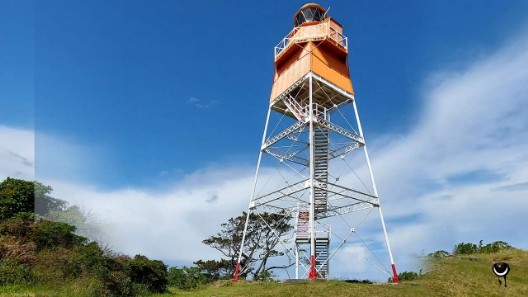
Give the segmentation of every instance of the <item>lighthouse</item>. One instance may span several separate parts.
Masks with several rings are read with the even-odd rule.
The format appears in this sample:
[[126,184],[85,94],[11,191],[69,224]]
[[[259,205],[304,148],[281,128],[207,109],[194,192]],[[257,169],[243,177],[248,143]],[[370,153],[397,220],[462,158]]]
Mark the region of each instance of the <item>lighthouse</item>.
[[235,271],[234,280],[238,279],[239,274],[250,261],[243,261],[244,249],[249,215],[267,212],[282,214],[294,226],[292,234],[278,239],[289,261],[293,261],[295,271],[294,278],[329,279],[331,266],[344,264],[331,262],[341,250],[350,247],[353,243],[366,244],[359,232],[363,225],[372,222],[368,217],[377,213],[391,268],[387,270],[385,263],[375,263],[398,283],[398,278],[365,139],[360,121],[348,63],[348,39],[343,33],[343,28],[339,22],[331,17],[323,7],[312,2],[301,7],[293,16],[293,29],[274,47],[274,74],[267,116],[250,197],[248,211]]

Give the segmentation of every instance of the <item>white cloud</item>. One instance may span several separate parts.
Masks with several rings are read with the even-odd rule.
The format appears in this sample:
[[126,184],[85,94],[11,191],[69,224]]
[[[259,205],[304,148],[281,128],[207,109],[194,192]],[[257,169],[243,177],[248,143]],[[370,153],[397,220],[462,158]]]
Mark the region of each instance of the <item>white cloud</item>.
[[[422,220],[389,225],[395,253],[401,259],[411,252],[430,251],[437,249],[451,249],[454,244],[463,241],[485,241],[504,240],[517,246],[528,248],[528,241],[518,226],[528,224],[524,211],[528,206],[528,188],[514,186],[528,182],[528,90],[528,53],[527,32],[523,32],[517,39],[488,57],[480,59],[462,71],[432,76],[427,83],[432,88],[424,94],[425,106],[414,129],[383,147],[379,147],[373,152],[374,167],[385,207],[389,214],[403,216],[415,213],[421,214]],[[504,188],[514,189],[510,191],[499,190]]]
[[167,191],[159,192],[142,189],[124,189],[107,192],[86,186],[50,181],[45,182],[54,186],[54,192],[57,197],[66,197],[73,203],[85,206],[96,214],[106,230],[104,240],[118,251],[133,255],[139,253],[161,259],[181,262],[185,261],[190,262],[200,259],[220,257],[211,249],[200,242],[220,230],[220,224],[230,217],[240,214],[247,206],[251,180],[249,172],[244,168],[231,168],[220,170],[210,168],[190,175]]
[[37,179],[59,179],[63,181],[76,182],[83,182],[87,180],[91,180],[99,171],[105,163],[109,163],[105,158],[105,150],[102,146],[93,144],[80,143],[73,137],[65,137],[43,132],[37,130],[35,137],[35,156],[36,162],[35,175]]
[[[346,277],[350,278],[350,273],[355,274],[365,273],[369,269],[367,259],[370,254],[365,246],[359,245],[355,246],[346,246],[339,250],[334,259],[336,260],[332,263],[339,263],[340,265],[332,268],[333,277],[340,277],[339,271],[345,273],[341,277]],[[337,274],[333,274],[338,270]],[[362,261],[357,261],[359,259]],[[357,278],[361,278],[360,276]]]
[[187,102],[193,105],[197,108],[201,109],[208,108],[212,107],[220,103],[218,100],[213,100],[205,101],[195,97],[190,97]]
[[35,162],[34,147],[34,133],[31,131],[3,126],[0,126],[0,179],[4,179],[8,177],[18,178],[30,180],[34,180],[34,166]]

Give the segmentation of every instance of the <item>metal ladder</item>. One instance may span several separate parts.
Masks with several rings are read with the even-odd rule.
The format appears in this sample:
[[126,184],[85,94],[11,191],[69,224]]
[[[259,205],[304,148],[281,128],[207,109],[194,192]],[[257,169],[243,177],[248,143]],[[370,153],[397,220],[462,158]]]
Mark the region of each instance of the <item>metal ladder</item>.
[[314,190],[315,202],[314,204],[315,210],[314,216],[317,218],[319,214],[324,215],[327,210],[327,193],[328,171],[328,161],[329,157],[328,146],[329,146],[328,137],[329,132],[327,128],[319,126],[315,129],[314,142],[315,149],[314,168],[314,177],[317,181],[317,186]]
[[329,252],[329,238],[325,237],[317,237],[315,245],[316,245],[315,249],[316,259],[316,267],[318,274],[318,278],[327,279],[329,270],[328,264]]

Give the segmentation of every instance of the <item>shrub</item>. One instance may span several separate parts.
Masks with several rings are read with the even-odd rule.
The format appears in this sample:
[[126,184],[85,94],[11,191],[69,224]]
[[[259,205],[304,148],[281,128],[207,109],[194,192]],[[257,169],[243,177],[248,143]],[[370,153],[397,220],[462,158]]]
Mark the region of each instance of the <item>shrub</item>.
[[405,271],[398,274],[398,277],[400,281],[409,281],[414,280],[420,278],[421,274],[421,273],[419,274],[415,272],[411,271]]
[[500,251],[503,250],[513,248],[508,243],[501,241],[496,241],[492,243],[487,244],[483,246],[482,245],[482,239],[480,242],[479,248],[479,252],[484,253],[495,253]]
[[136,255],[134,258],[126,262],[125,266],[128,272],[133,283],[141,285],[145,285],[148,291],[155,293],[161,293],[166,291],[168,281],[167,278],[167,266],[163,262],[156,260],[150,260],[146,257],[141,255]]
[[472,243],[465,243],[463,242],[456,245],[455,246],[453,252],[458,255],[471,254],[477,253],[478,251],[479,250],[477,245]]
[[18,214],[8,219],[0,220],[0,235],[10,235],[22,238],[28,237],[31,230],[31,226],[33,225],[33,215],[26,213],[18,213]]
[[30,213],[34,211],[34,196],[35,184],[31,182],[12,178],[8,178],[0,183],[0,221],[14,217],[18,213],[23,212]]
[[79,245],[83,244],[88,240],[85,238],[74,234],[75,227],[65,223],[48,221],[39,221],[36,225],[33,231],[33,238],[38,250],[49,248],[62,247],[71,247],[75,245]]
[[444,258],[449,256],[449,253],[447,251],[441,250],[439,250],[432,253],[429,253],[427,256],[430,258],[435,259],[439,259]]
[[33,275],[38,282],[44,284],[59,284],[68,279],[72,279],[80,275],[80,270],[78,264],[72,261],[73,256],[71,250],[63,248],[59,248],[52,250],[45,250],[38,253],[36,262],[32,270]]
[[124,271],[112,271],[105,277],[105,286],[107,290],[111,295],[118,296],[131,296],[135,295],[134,292],[134,288],[133,283],[129,275]]
[[222,279],[229,279],[232,277],[231,264],[228,260],[223,259],[219,260],[205,260],[207,261],[199,260],[194,263],[196,266],[205,277],[207,282],[211,282]]
[[26,264],[20,263],[16,261],[12,260],[0,260],[0,286],[6,285],[21,284],[29,284],[33,282],[30,272],[30,267]]
[[261,272],[258,279],[263,282],[272,282],[273,280],[273,274],[268,270],[263,270],[265,271]]
[[198,288],[201,285],[207,282],[208,279],[206,275],[202,274],[198,267],[188,267],[184,266],[183,268],[171,267],[168,273],[168,280],[170,285],[182,290],[190,290]]
[[104,279],[109,271],[109,258],[106,258],[103,254],[103,252],[99,246],[96,242],[91,242],[86,245],[75,246],[73,250],[74,252],[74,260],[78,265],[83,274],[93,274],[99,278]]
[[19,262],[25,264],[30,264],[34,262],[36,258],[36,248],[34,242],[24,242],[14,236],[9,235],[5,236],[0,236],[0,259],[5,260],[11,260]]

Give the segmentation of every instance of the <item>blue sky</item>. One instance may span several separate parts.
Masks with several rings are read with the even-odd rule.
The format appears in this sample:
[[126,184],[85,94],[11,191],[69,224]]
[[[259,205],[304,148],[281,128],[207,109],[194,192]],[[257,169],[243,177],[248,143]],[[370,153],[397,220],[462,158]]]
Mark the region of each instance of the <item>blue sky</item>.
[[[84,146],[96,145],[108,156],[103,163],[77,177],[108,188],[127,186],[148,186],[173,180],[211,163],[254,162],[264,118],[271,84],[273,48],[292,27],[291,16],[303,1],[267,1],[258,6],[246,1],[215,2],[205,1],[159,1],[155,4],[142,1],[43,1],[4,1],[1,8],[4,45],[2,49],[3,80],[1,117],[6,124],[22,127],[35,127],[37,132],[60,135]],[[506,5],[499,1],[477,4],[472,1],[410,1],[403,3],[392,1],[325,2],[321,2],[344,27],[350,46],[350,67],[367,136],[407,129],[415,123],[417,107],[421,105],[420,88],[425,74],[439,66],[457,69],[463,61],[492,50],[524,21],[528,4],[524,1],[511,1]],[[47,166],[37,166],[37,176],[46,174]],[[37,160],[41,144],[37,136]]]
[[[139,234],[150,232],[146,224],[161,205],[175,213],[185,208],[191,216],[186,222],[168,222],[179,229],[206,214],[192,201],[227,196],[226,191],[238,190],[235,200],[216,206],[223,211],[210,221],[211,228],[200,227],[189,241],[198,243],[224,220],[244,209],[264,123],[273,73],[273,48],[292,28],[292,15],[305,1],[261,1],[259,5],[246,1],[1,1],[0,6],[0,129],[6,156],[0,164],[0,176],[35,177],[51,184],[59,197],[91,207],[109,224],[107,230],[119,230],[105,214],[115,213],[126,197],[135,197],[129,208],[120,212],[123,218],[136,217]],[[518,64],[525,61],[523,54],[528,36],[528,1],[319,1],[343,26],[349,41],[349,62],[359,110],[381,192],[387,196],[386,216],[404,231],[394,235],[397,260],[413,252],[436,247],[448,249],[458,240],[496,239],[501,230],[487,230],[486,207],[475,220],[481,223],[482,229],[440,228],[446,218],[471,205],[487,206],[487,202],[459,200],[446,206],[442,202],[467,192],[466,197],[488,197],[479,186],[494,190],[490,199],[497,200],[499,188],[522,204],[526,196],[528,173],[524,172],[526,140],[521,133],[528,123],[520,113],[527,110],[527,100],[522,83],[527,76]],[[165,259],[183,261],[164,251],[135,242],[125,234],[113,243],[130,254],[138,251]],[[528,242],[517,238],[515,231],[508,240],[528,248]],[[203,257],[205,249],[196,247],[196,254],[186,254],[187,259]],[[423,238],[423,244],[404,245],[406,238]],[[17,160],[28,160],[33,166],[16,168]],[[431,211],[433,206],[450,214],[442,217]],[[137,215],[152,210],[147,218]],[[478,89],[488,90],[485,94],[476,94]],[[486,94],[498,94],[486,101]],[[483,96],[482,101],[466,99]],[[443,235],[432,239],[431,232]],[[162,217],[169,220],[171,212]]]

